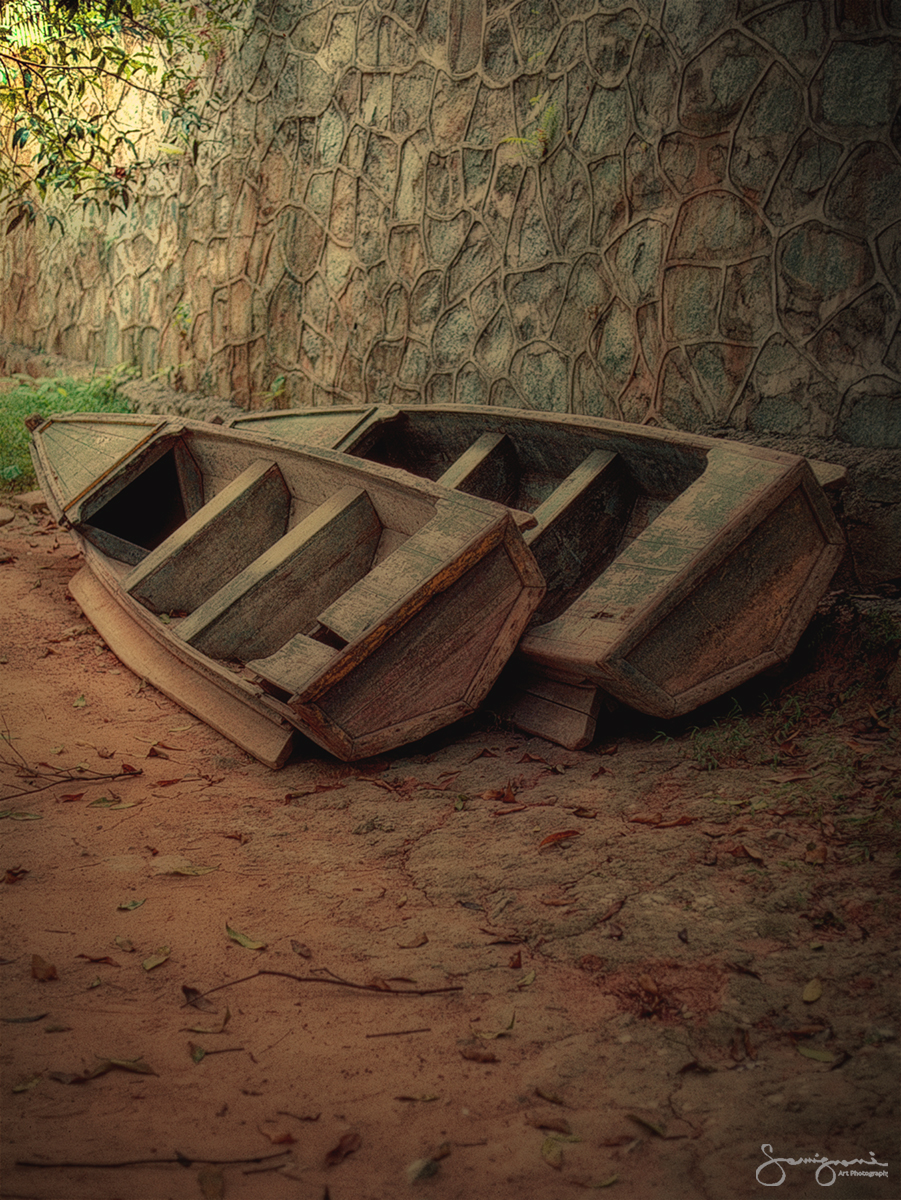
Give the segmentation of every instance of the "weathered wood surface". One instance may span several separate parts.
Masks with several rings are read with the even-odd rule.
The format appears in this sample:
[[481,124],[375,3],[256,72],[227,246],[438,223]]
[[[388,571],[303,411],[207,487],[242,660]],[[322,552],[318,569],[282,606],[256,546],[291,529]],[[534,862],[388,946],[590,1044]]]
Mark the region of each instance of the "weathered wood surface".
[[593,684],[569,684],[535,673],[530,675],[519,670],[501,691],[497,708],[498,714],[513,722],[526,732],[544,737],[569,749],[575,750],[585,748],[594,739],[602,697],[601,691]]
[[212,657],[244,661],[267,656],[316,619],[318,613],[369,571],[382,528],[366,491],[349,487],[338,491],[316,511],[284,535],[184,619],[177,627],[178,637]]
[[654,715],[668,717],[687,712],[789,655],[843,553],[843,538],[807,464],[798,459],[788,471],[779,464],[752,463],[719,447],[710,453],[710,478],[700,480],[669,506],[557,620],[530,629],[519,647],[525,657],[552,669],[570,672],[574,680],[592,681],[626,702]]
[[504,504],[511,504],[517,494],[520,472],[515,446],[509,437],[501,433],[483,433],[440,477],[438,482],[444,486]]
[[208,599],[259,555],[261,549],[269,546],[286,532],[290,508],[290,496],[278,465],[265,458],[254,463],[148,555],[123,582],[124,589],[154,612],[192,611]]
[[557,487],[535,511],[537,527],[525,533],[525,540],[544,574],[549,594],[540,612],[557,611],[571,600],[570,593],[587,579],[592,578],[613,559],[636,498],[636,488],[619,456],[599,448],[592,452]]
[[89,425],[83,422],[74,423],[52,416],[35,428],[32,443],[37,459],[36,464],[48,502],[54,505],[58,516],[78,500],[154,434],[164,423],[158,418],[139,418],[126,422],[117,419],[106,420],[101,416]]
[[[332,665],[301,694],[288,702],[317,738],[324,735],[347,738],[347,758],[372,754],[385,742],[408,742],[436,729],[435,713],[453,721],[477,709],[515,646],[520,628],[544,591],[532,560],[519,558],[524,550],[520,543],[511,555],[507,538],[518,539],[511,521],[500,538],[495,531],[471,547],[465,571],[453,579],[458,569],[447,566],[433,577],[426,590],[407,594],[408,611],[396,613],[387,637],[383,627],[375,627],[346,649],[348,658],[334,658]],[[356,685],[350,664],[355,657],[364,665],[369,686],[363,691]],[[526,587],[520,569],[523,562],[528,563]]]
[[263,658],[248,660],[247,667],[263,681],[290,696],[304,690],[336,657],[338,650],[303,634],[296,634],[270,655]]
[[122,594],[114,577],[90,563],[71,580],[69,590],[81,609],[122,663],[130,670],[270,768],[278,769],[284,765],[291,752],[297,732],[292,726],[257,702],[250,688],[241,689],[238,682],[202,669],[184,658],[171,639],[141,621],[130,607],[121,603]]

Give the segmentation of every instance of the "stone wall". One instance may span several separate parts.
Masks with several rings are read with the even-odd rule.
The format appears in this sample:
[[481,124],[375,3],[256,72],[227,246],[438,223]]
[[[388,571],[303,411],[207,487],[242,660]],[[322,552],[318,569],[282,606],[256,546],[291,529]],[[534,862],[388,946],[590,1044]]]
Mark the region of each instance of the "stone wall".
[[219,100],[196,165],[185,158],[155,173],[126,216],[99,227],[70,220],[66,237],[19,228],[0,249],[3,334],[16,342],[110,365],[123,361],[250,407],[366,400],[511,404],[696,428],[726,425],[759,433],[837,437],[858,446],[901,447],[901,0],[629,0],[364,0],[260,0],[239,43],[218,67]]

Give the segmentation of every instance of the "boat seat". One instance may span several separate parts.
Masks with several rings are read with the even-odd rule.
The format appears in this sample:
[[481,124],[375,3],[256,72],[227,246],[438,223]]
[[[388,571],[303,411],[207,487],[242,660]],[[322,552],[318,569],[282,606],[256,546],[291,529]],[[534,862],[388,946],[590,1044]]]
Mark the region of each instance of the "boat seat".
[[226,659],[240,656],[242,661],[267,657],[287,642],[298,629],[313,623],[317,614],[369,571],[383,527],[366,491],[348,485],[338,491],[255,559],[180,623],[175,632],[187,643],[211,657]]
[[519,484],[519,465],[515,445],[506,434],[488,432],[481,435],[440,477],[438,481],[443,486],[485,499],[508,505],[516,495]]
[[147,554],[123,581],[123,589],[153,612],[193,611],[258,556],[261,547],[268,547],[286,532],[289,517],[291,497],[278,465],[273,461],[257,460],[158,546]]
[[[320,624],[346,642],[352,642],[380,620],[409,594],[417,592],[450,560],[457,557],[470,541],[485,529],[485,512],[467,510],[440,500],[434,517],[319,615]],[[430,594],[440,589],[440,579],[435,580],[436,585]]]
[[300,691],[339,654],[339,650],[299,633],[268,657],[249,661],[246,665],[262,682],[291,695]]
[[583,577],[592,578],[603,561],[612,558],[624,525],[633,506],[637,492],[623,460],[618,454],[599,449],[591,452],[535,511],[538,526],[524,533],[524,539],[535,557],[556,603]]

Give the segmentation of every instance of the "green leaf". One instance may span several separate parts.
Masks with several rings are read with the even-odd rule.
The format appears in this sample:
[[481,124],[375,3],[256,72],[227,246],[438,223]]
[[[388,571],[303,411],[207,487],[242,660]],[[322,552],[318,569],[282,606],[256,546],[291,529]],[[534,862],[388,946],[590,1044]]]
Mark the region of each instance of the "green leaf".
[[246,949],[255,950],[266,948],[267,943],[260,941],[256,941],[244,934],[237,931],[226,924],[225,929],[229,938]]
[[32,813],[16,810],[5,810],[0,813],[0,819],[10,819],[18,821],[26,821],[42,819],[44,814]]
[[136,899],[120,903],[117,907],[117,911],[133,911],[142,906],[147,901],[144,899]]
[[85,696],[82,694],[76,698],[76,699],[73,703],[73,708],[80,708],[85,707],[87,702]]

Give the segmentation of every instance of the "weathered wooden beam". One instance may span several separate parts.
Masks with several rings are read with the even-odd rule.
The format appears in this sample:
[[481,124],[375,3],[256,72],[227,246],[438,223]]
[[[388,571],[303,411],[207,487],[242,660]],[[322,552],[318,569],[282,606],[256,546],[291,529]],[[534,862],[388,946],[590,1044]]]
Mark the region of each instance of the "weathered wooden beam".
[[534,555],[547,582],[549,595],[557,605],[580,579],[592,580],[605,561],[612,558],[624,525],[635,499],[636,489],[621,457],[614,453],[599,449],[591,452],[535,511],[538,526],[524,534],[524,539]]
[[241,661],[267,657],[283,645],[369,570],[383,527],[365,490],[349,486],[342,488],[241,571],[180,623],[175,632],[188,644],[217,659],[240,657]]
[[485,432],[441,475],[438,481],[441,485],[472,495],[504,504],[509,504],[517,493],[519,481],[519,466],[515,445],[505,433]]
[[435,575],[450,562],[454,562],[468,544],[487,527],[485,512],[479,509],[465,510],[456,505],[438,502],[436,516],[318,615],[321,624],[347,642],[351,642],[363,634],[409,594],[424,588],[422,602],[442,583]]
[[277,464],[266,460],[257,460],[147,556],[123,581],[124,589],[153,612],[191,611],[197,608],[258,556],[262,547],[268,547],[286,532],[290,509],[290,494]]
[[601,693],[595,684],[570,684],[537,675],[515,681],[498,707],[498,714],[513,722],[523,731],[545,738],[572,750],[582,749],[593,740],[601,704]]
[[290,695],[300,691],[340,652],[336,649],[299,633],[268,657],[250,660],[246,665],[264,682]]

